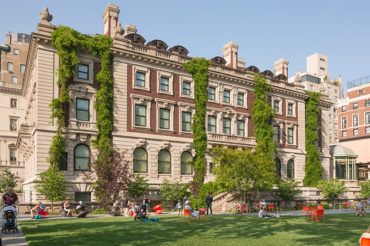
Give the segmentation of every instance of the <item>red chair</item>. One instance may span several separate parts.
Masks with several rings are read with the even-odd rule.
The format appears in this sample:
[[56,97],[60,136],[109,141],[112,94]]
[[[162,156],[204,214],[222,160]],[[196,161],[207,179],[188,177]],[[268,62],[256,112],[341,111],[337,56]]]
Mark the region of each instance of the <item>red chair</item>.
[[153,206],[153,210],[155,211],[155,214],[160,214],[165,210],[161,208],[161,204],[156,205],[154,208]]
[[324,210],[324,207],[322,206],[318,206],[318,210]]
[[346,201],[343,205],[344,208],[349,208],[349,203],[347,202]]
[[273,212],[277,211],[275,209],[275,205],[273,204],[269,204],[268,207],[269,212],[275,211]]
[[207,221],[206,214],[206,210],[204,208],[200,208],[199,211],[199,222],[201,222],[201,216],[204,215],[206,223]]
[[361,238],[361,241],[360,246],[370,246],[370,238]]
[[248,213],[247,209],[247,205],[245,204],[243,204],[241,210],[241,212],[243,215]]
[[309,219],[310,214],[311,216],[310,210],[308,206],[303,206],[303,210],[302,214],[303,216],[306,211],[307,219],[308,221]]
[[314,215],[316,218],[317,223],[319,222],[320,218],[321,215],[324,219],[324,223],[325,223],[325,219],[324,210],[323,206],[318,206],[318,207],[317,211],[315,208],[315,213],[312,213],[312,209],[311,208],[312,218],[312,223],[313,221]]
[[[184,209],[183,218],[183,223],[184,221],[185,216],[189,216],[189,223],[190,225],[191,216],[192,218],[191,212],[192,211],[188,209]],[[196,218],[194,218],[195,223],[196,222]]]
[[260,203],[257,203],[257,209],[259,212],[260,208]]

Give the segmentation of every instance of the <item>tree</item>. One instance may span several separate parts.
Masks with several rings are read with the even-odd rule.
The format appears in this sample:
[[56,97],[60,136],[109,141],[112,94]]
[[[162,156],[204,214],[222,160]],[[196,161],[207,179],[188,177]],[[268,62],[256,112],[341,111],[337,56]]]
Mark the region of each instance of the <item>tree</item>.
[[204,208],[206,207],[206,203],[205,199],[206,199],[208,193],[212,194],[214,196],[218,194],[221,190],[216,182],[208,182],[201,186],[197,197],[195,198],[191,198],[192,202],[193,202],[192,205],[194,208],[195,209]]
[[368,181],[365,181],[359,184],[361,188],[360,195],[360,197],[365,199],[370,197],[370,180],[366,180]]
[[219,184],[220,188],[228,192],[238,191],[240,194],[242,199],[246,201],[251,201],[257,196],[260,191],[266,191],[271,190],[276,179],[275,167],[272,159],[266,160],[264,153],[260,153],[258,150],[242,149],[236,149],[220,147],[215,147],[212,152],[214,167],[213,171],[216,175],[216,182]]
[[14,188],[17,184],[16,177],[8,168],[4,168],[6,169],[2,170],[0,182],[0,192],[6,192],[9,187]]
[[129,196],[133,198],[136,202],[141,195],[142,195],[148,190],[149,186],[148,181],[143,177],[139,175],[134,175],[128,182],[127,189]]
[[47,170],[39,174],[40,180],[35,180],[36,186],[36,190],[42,195],[43,195],[45,199],[51,202],[51,208],[53,212],[53,203],[56,201],[62,201],[66,198],[65,193],[69,188],[66,185],[66,180],[64,176],[64,173],[58,171],[57,167],[50,166]]
[[274,191],[274,195],[282,200],[286,202],[289,201],[295,200],[295,197],[300,194],[302,193],[302,191],[298,189],[297,190],[298,184],[300,182],[296,182],[292,179],[287,179],[289,180],[280,180],[277,185],[277,189],[275,190]]
[[323,181],[323,180],[318,183],[317,188],[321,190],[324,197],[327,201],[332,201],[335,199],[340,198],[338,197],[347,191],[348,191],[348,188],[345,187],[345,182],[337,179],[332,179],[329,181]]
[[119,194],[122,190],[126,189],[131,175],[129,171],[129,162],[123,159],[124,153],[114,151],[113,154],[104,152],[100,153],[100,157],[92,164],[93,169],[94,169],[97,176],[96,180],[93,185],[95,194],[101,206],[106,209],[110,206],[111,202],[117,199]]
[[173,206],[175,201],[179,200],[177,199],[181,199],[186,195],[184,194],[188,195],[187,188],[188,190],[189,186],[188,184],[184,184],[179,181],[172,181],[165,179],[162,184],[160,188],[160,195],[166,199],[167,200],[171,202],[171,206]]

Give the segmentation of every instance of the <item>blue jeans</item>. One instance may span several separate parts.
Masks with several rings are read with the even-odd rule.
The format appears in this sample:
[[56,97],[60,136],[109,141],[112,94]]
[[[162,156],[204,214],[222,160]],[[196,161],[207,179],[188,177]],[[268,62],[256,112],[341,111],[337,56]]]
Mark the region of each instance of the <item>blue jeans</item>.
[[208,212],[210,208],[210,213],[212,216],[212,204],[207,204],[206,208],[207,210],[207,214],[208,216]]

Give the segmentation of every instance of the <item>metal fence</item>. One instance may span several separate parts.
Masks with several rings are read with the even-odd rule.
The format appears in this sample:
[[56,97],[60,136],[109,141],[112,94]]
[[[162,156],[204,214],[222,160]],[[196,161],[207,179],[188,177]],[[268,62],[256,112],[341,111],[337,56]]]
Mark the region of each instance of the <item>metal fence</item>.
[[369,83],[370,83],[370,75],[363,77],[353,80],[349,81],[347,81],[347,89],[351,89],[351,88],[355,87]]

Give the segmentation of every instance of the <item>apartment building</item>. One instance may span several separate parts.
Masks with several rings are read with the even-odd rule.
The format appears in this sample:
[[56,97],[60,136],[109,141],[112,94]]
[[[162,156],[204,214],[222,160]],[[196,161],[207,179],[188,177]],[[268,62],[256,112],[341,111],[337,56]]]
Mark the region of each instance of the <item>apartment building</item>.
[[18,178],[18,184],[17,189],[21,189],[24,175],[24,161],[16,146],[19,128],[23,118],[26,106],[24,99],[21,94],[22,83],[25,70],[26,59],[30,40],[30,35],[21,33],[8,33],[6,36],[6,44],[0,45],[0,102],[1,100],[0,112],[1,116],[0,121],[0,170],[7,168]]

